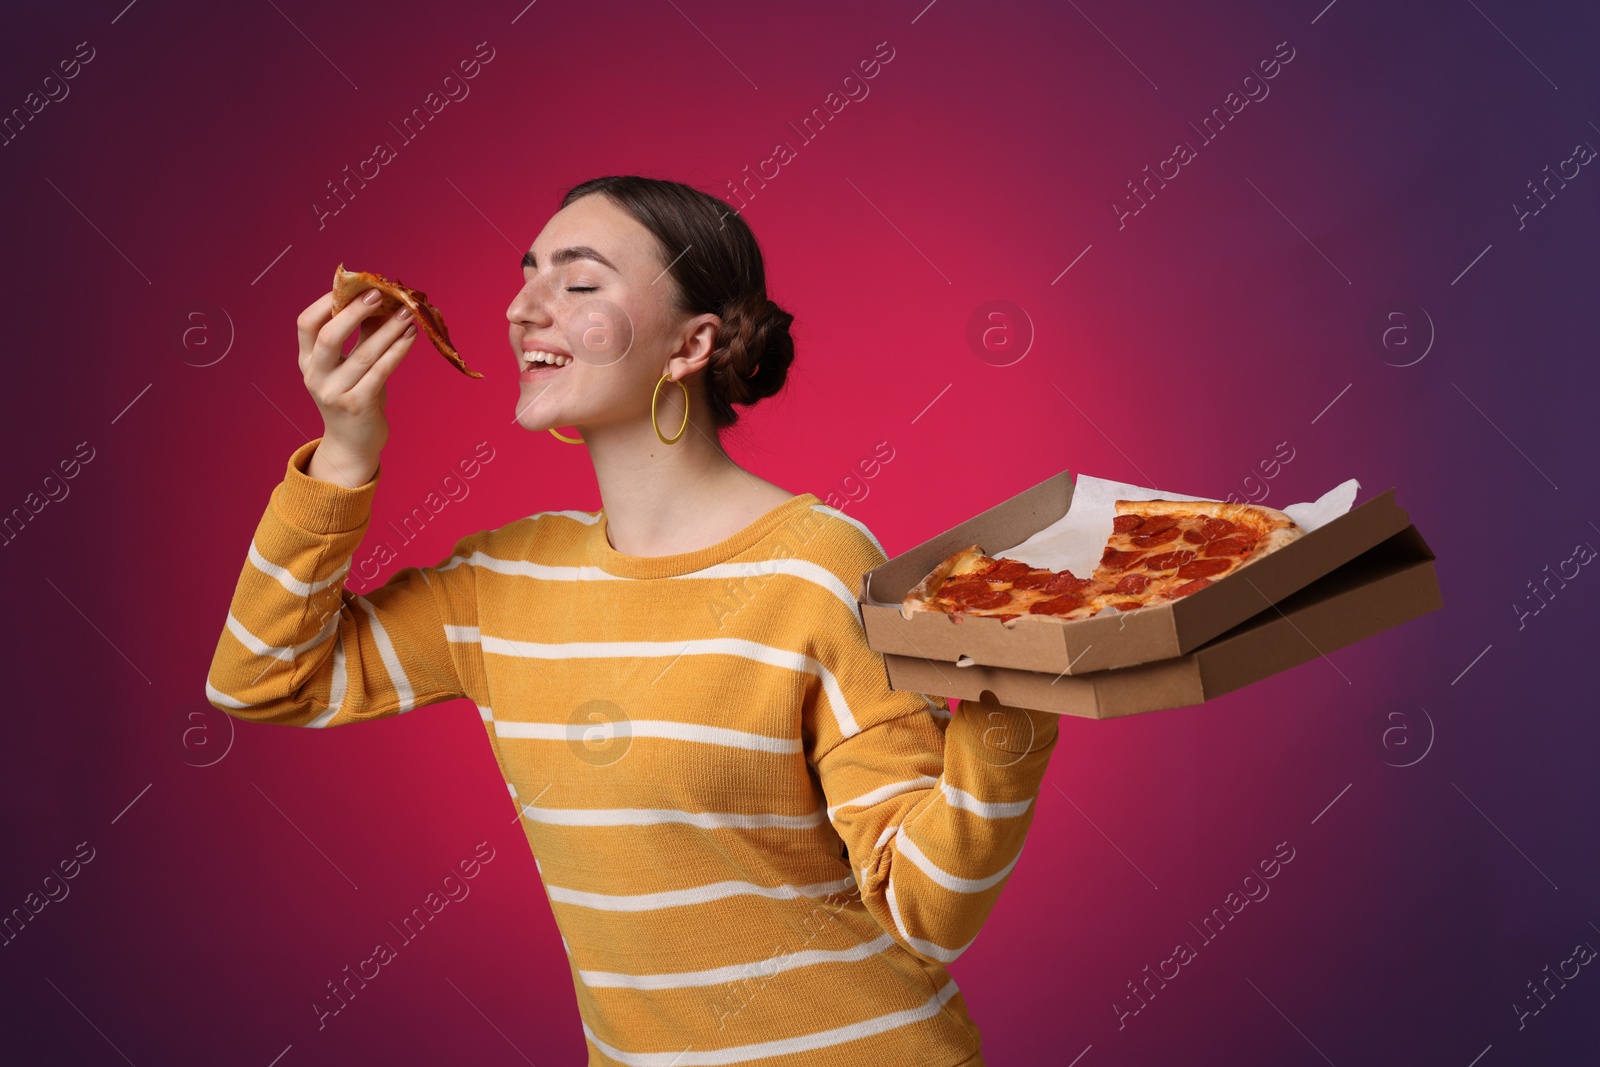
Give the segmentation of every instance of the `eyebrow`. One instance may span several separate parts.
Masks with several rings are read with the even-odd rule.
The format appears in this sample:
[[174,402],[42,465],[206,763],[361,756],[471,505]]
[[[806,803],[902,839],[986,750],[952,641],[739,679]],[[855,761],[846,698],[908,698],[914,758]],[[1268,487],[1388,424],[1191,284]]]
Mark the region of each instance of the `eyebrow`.
[[[550,255],[551,264],[559,266],[578,259],[590,259],[620,274],[618,268],[596,250],[588,246],[575,246],[557,250]],[[521,268],[538,269],[534,254],[530,248],[522,257]]]

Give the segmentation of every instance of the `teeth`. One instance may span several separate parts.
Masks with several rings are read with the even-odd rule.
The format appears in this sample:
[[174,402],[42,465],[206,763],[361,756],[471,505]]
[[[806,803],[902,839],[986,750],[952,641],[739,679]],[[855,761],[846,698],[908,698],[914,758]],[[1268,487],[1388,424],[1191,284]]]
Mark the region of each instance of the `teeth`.
[[572,362],[572,357],[535,350],[528,350],[523,354],[529,363],[543,363],[558,366],[564,366]]

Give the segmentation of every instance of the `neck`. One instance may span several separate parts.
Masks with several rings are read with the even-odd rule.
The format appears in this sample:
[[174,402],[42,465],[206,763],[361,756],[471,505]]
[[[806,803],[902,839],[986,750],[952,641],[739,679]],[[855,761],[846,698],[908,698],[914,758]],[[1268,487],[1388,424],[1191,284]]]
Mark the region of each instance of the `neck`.
[[[665,445],[657,436],[648,416],[581,430],[595,471],[611,547],[627,555],[660,556],[696,550],[718,541],[716,521],[721,508],[749,477],[722,449],[705,404],[696,404],[688,424],[674,443]],[[682,400],[676,386],[668,385],[656,407],[662,433],[671,438],[682,421]]]

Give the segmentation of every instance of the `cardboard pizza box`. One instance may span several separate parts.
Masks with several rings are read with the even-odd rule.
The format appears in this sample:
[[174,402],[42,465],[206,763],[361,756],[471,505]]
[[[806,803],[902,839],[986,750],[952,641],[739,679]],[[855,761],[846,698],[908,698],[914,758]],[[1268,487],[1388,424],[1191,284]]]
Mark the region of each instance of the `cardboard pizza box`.
[[891,688],[968,699],[982,699],[1054,713],[1101,719],[1200,704],[1281,671],[1318,659],[1306,671],[1324,671],[1337,683],[1340,671],[1328,653],[1442,607],[1432,553],[1414,526],[1408,527],[1187,654],[1140,665],[1071,675],[976,665],[961,667],[928,659],[889,653],[884,658]]
[[900,603],[909,590],[952,553],[975,542],[992,554],[1001,554],[1067,514],[1075,487],[1071,473],[1065,470],[863,574],[858,606],[870,648],[882,653],[959,664],[969,664],[1062,674],[1079,674],[1158,661],[1182,655],[1234,627],[1410,526],[1409,515],[1395,503],[1393,487],[1190,596],[1125,613],[1112,611],[1077,620],[1028,615],[1009,626],[992,617],[920,612],[907,621],[900,613]]

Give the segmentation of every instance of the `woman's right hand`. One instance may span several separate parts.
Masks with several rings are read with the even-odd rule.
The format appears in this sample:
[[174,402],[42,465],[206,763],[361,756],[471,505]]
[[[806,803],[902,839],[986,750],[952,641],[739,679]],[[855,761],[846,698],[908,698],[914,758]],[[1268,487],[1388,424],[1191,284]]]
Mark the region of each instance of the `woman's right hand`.
[[[355,488],[367,484],[376,472],[379,455],[388,438],[388,425],[384,412],[386,379],[410,349],[416,338],[416,324],[405,307],[383,320],[372,319],[378,304],[365,298],[379,293],[373,288],[337,313],[332,312],[333,293],[327,292],[298,316],[299,362],[305,384],[321,412],[325,431],[309,467],[310,476]],[[347,357],[341,353],[352,331],[359,329],[358,344]]]

